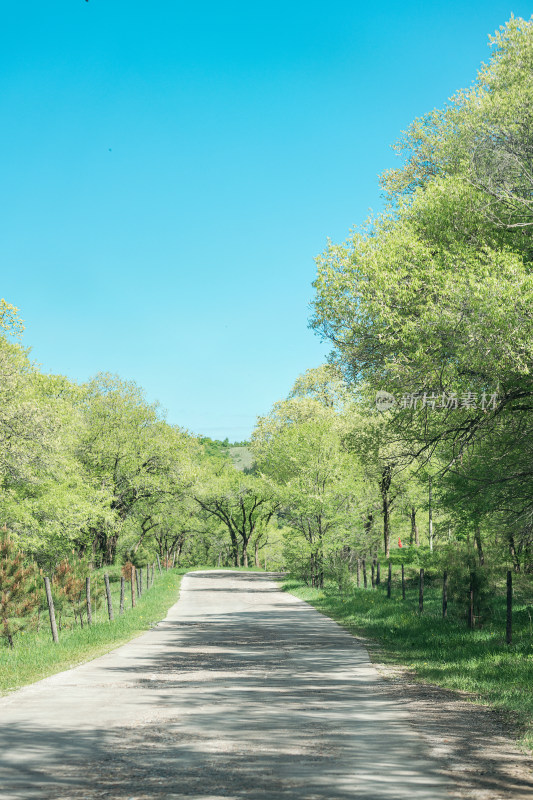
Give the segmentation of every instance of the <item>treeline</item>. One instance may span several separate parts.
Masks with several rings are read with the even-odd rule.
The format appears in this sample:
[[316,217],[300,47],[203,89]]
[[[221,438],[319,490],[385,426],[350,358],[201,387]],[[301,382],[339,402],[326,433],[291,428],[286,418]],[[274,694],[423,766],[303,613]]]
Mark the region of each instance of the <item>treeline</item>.
[[141,388],[114,375],[102,374],[82,385],[61,376],[44,374],[30,359],[29,352],[19,343],[22,326],[16,308],[1,300],[0,311],[0,536],[30,563],[52,576],[64,559],[82,560],[93,568],[130,561],[138,567],[172,555],[176,563],[231,564],[248,562],[248,549],[253,544],[256,561],[266,534],[258,528],[262,498],[254,508],[253,489],[228,457],[231,444],[194,436],[177,426],[169,424],[157,404],[148,402]]
[[493,559],[518,571],[532,572],[533,518],[533,23],[513,18],[491,40],[492,54],[471,88],[457,93],[444,108],[414,121],[397,146],[404,163],[381,178],[388,200],[387,209],[339,245],[331,243],[318,259],[312,328],[333,346],[329,365],[302,375],[287,399],[275,405],[270,415],[260,420],[252,438],[257,467],[279,501],[279,516],[289,527],[285,550],[287,563],[314,585],[323,585],[325,571],[341,571],[346,563],[397,547],[422,543],[429,551],[460,548],[465,571]]

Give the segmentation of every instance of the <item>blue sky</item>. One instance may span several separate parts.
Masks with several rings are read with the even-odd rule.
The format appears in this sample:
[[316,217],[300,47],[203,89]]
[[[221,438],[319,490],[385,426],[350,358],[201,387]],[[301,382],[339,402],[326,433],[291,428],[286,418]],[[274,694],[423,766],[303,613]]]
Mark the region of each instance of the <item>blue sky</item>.
[[381,204],[377,175],[396,161],[390,146],[414,117],[442,104],[457,88],[471,84],[481,60],[488,60],[487,36],[512,15],[529,17],[533,9],[526,4],[476,0],[466,3],[383,2],[375,5],[355,2],[210,2],[192,4],[171,0],[29,0],[4,4],[0,28],[0,143],[3,207],[0,217],[1,296],[19,307],[26,324],[25,342],[42,368],[81,381],[102,370],[136,381],[168,410],[168,420],[197,433],[233,440],[248,437],[256,418],[287,393],[298,374],[324,361],[328,348],[307,328],[316,256],[323,250],[328,236],[339,242]]

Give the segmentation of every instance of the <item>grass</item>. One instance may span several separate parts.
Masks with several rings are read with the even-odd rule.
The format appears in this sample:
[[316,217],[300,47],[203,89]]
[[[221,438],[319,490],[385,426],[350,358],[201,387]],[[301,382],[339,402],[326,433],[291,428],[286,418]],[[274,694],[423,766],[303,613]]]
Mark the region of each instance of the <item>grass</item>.
[[366,643],[376,660],[405,666],[412,670],[418,680],[469,693],[474,700],[488,704],[502,711],[517,730],[522,746],[533,749],[533,637],[531,628],[530,603],[517,596],[513,609],[513,645],[505,644],[505,598],[496,592],[491,600],[491,612],[481,628],[468,630],[463,609],[449,607],[448,619],[442,619],[442,596],[439,582],[425,587],[423,614],[418,613],[418,585],[414,579],[409,580],[405,602],[401,598],[401,590],[396,577],[391,599],[386,597],[386,584],[367,590],[351,587],[340,593],[337,585],[327,584],[323,590],[314,589],[295,579],[286,579],[282,587],[333,619],[352,633],[370,639]]

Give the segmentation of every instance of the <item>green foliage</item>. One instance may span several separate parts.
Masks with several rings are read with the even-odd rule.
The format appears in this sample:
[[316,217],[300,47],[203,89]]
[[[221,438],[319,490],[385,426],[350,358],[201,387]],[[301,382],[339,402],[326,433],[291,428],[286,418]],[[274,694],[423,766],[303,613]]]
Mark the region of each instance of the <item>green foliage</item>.
[[236,566],[243,564],[247,568],[249,561],[249,544],[254,538],[263,534],[277,507],[277,501],[274,493],[268,483],[253,475],[244,474],[236,469],[231,462],[206,462],[202,480],[195,492],[195,500],[205,516],[207,524],[222,525],[230,536],[232,562]]
[[[312,326],[334,344],[333,361],[354,387],[363,430],[371,431],[370,441],[380,443],[373,454],[359,435],[356,447],[365,449],[368,467],[389,469],[391,493],[412,495],[410,476],[404,488],[397,481],[407,463],[416,475],[431,474],[450,529],[478,528],[480,541],[502,532],[516,568],[533,568],[533,486],[531,470],[533,387],[533,321],[530,311],[533,299],[532,201],[533,147],[531,110],[533,106],[533,21],[512,19],[492,38],[492,57],[470,89],[458,92],[446,107],[415,121],[399,143],[405,164],[383,176],[391,206],[341,245],[331,243],[317,261],[316,293]],[[383,389],[395,395],[397,404],[380,415],[361,403]],[[457,397],[457,408],[448,400]]]
[[[289,400],[277,403],[268,417],[260,418],[252,437],[252,447],[258,471],[269,485],[279,504],[278,516],[290,527],[285,548],[285,559],[290,568],[307,577],[312,584],[320,585],[324,581],[325,559],[328,553],[346,543],[346,531],[352,511],[357,487],[357,464],[344,445],[345,424],[343,417],[337,414],[330,394],[324,390],[324,380],[314,381],[309,372],[305,381],[298,382]],[[318,399],[312,396],[314,388],[317,384],[320,388]]]

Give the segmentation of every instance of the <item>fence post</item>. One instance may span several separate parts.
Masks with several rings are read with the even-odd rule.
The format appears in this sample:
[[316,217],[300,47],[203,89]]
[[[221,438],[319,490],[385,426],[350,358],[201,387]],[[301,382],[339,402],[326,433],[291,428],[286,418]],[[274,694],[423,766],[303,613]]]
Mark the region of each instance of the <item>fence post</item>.
[[86,576],[86,597],[87,617],[88,625],[92,625],[92,619],[91,596],[91,581],[90,576]]
[[131,572],[131,594],[132,608],[134,608],[136,604],[135,586],[136,580],[136,571],[135,566],[132,565]]
[[401,569],[402,590],[402,600],[405,600],[405,593],[406,589],[405,584],[405,574],[404,565],[402,562]]
[[379,586],[380,584],[380,563],[378,560],[376,567],[376,585]]
[[448,575],[446,569],[443,574],[443,579],[442,602],[442,614],[443,618],[447,618],[447,597],[448,579]]
[[49,578],[45,576],[44,581],[49,613],[52,636],[54,642],[57,643],[58,641],[58,636],[56,623],[54,606]]
[[360,574],[361,563],[359,558],[357,558],[356,568],[356,572],[357,588],[360,588],[361,575]]
[[104,574],[104,579],[106,591],[107,599],[108,610],[109,620],[112,621],[114,620],[114,615],[112,605],[111,592],[110,588],[109,577],[107,573]]
[[119,615],[123,615],[124,614],[124,610],[125,588],[125,580],[124,576],[121,576],[120,596],[120,600]]
[[159,554],[156,555],[159,572],[160,576],[162,574],[162,570],[160,560]]
[[367,578],[366,563],[366,559],[362,559],[363,579],[363,585],[366,590],[367,588]]
[[468,614],[468,624],[470,629],[474,629],[474,574],[472,571],[470,574],[469,605]]
[[391,563],[389,560],[388,567],[387,590],[387,597],[390,598],[391,596],[391,582],[392,576]]
[[419,577],[419,612],[422,613],[423,611],[424,586],[424,569],[421,567]]
[[507,570],[507,605],[506,628],[506,643],[511,646],[512,642],[512,574],[511,570]]

